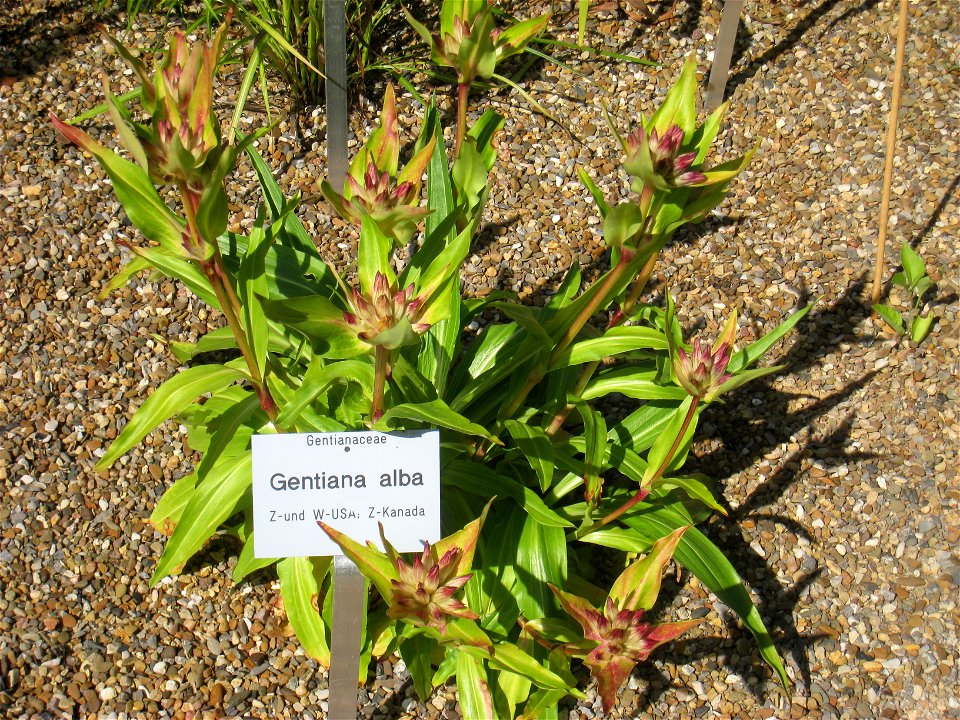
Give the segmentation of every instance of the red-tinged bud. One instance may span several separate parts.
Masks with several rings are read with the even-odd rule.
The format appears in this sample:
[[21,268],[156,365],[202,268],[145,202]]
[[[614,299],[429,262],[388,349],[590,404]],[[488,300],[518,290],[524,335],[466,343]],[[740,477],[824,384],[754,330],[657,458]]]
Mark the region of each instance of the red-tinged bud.
[[379,345],[392,349],[415,342],[418,336],[429,329],[430,325],[419,321],[426,301],[424,297],[414,297],[415,287],[411,283],[405,290],[397,290],[383,273],[377,272],[374,277],[369,297],[365,297],[354,287],[350,301],[351,309],[344,313],[344,321],[356,329],[359,338],[373,345]]
[[[564,610],[580,624],[584,640],[565,643],[561,648],[569,655],[581,658],[598,681],[598,690],[605,712],[609,713],[616,703],[616,693],[638,662],[645,661],[657,646],[674,638],[697,624],[698,620],[659,624],[652,624],[645,620],[645,607],[651,607],[659,590],[662,566],[670,558],[668,554],[652,563],[639,561],[623,572],[600,610],[585,599],[549,585]],[[652,555],[666,542],[662,539],[653,545]]]
[[452,618],[478,619],[478,615],[452,596],[470,580],[471,574],[456,576],[458,560],[461,552],[459,548],[449,549],[439,560],[430,544],[425,541],[423,553],[415,557],[412,566],[399,556],[395,556],[394,563],[399,578],[391,580],[391,597],[387,615],[392,618],[406,621],[414,625],[434,627],[442,633],[446,631],[446,622]]
[[731,376],[725,372],[733,353],[733,342],[736,330],[736,314],[734,313],[728,320],[720,336],[712,348],[698,338],[694,339],[694,348],[692,354],[688,354],[683,348],[678,348],[676,355],[672,360],[673,371],[677,381],[691,396],[702,399],[711,400],[720,388]]
[[707,178],[702,172],[689,169],[696,160],[697,155],[696,151],[680,152],[684,139],[683,129],[676,125],[672,125],[661,134],[655,128],[651,130],[648,138],[641,125],[629,134],[625,142],[626,157],[624,166],[629,174],[640,179],[644,185],[661,189],[695,185],[705,182]]

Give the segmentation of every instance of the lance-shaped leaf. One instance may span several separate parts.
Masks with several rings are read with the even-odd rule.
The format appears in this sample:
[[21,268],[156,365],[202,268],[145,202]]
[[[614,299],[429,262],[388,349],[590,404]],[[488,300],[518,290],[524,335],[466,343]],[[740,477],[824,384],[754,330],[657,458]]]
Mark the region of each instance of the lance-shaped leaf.
[[154,429],[177,413],[183,410],[202,394],[208,392],[215,392],[246,376],[241,371],[221,365],[204,365],[185,370],[169,379],[163,384],[146,400],[97,464],[97,470],[109,467],[122,455],[135,445]]
[[540,34],[545,28],[550,18],[550,12],[542,16],[529,19],[506,28],[495,39],[496,55],[498,61],[522,52],[533,38]]
[[358,568],[362,574],[372,582],[383,597],[389,601],[392,595],[391,581],[398,577],[397,571],[390,559],[370,542],[365,546],[355,541],[321,521],[317,521],[318,526],[340,547],[343,552]]
[[651,610],[659,594],[663,569],[672,556],[683,534],[689,528],[681,527],[657,541],[645,557],[631,564],[615,581],[609,594],[618,606],[635,610]]
[[462,529],[438,541],[434,546],[439,555],[444,555],[450,550],[456,548],[460,551],[457,563],[455,568],[456,574],[464,574],[470,571],[477,546],[479,534],[486,519],[489,509],[496,498],[492,497],[485,505],[479,517],[469,523]]
[[696,102],[697,88],[696,75],[697,67],[696,52],[691,52],[685,62],[679,78],[668,91],[663,103],[653,115],[645,126],[647,130],[657,129],[661,134],[673,125],[679,126],[687,137],[694,132],[696,123]]
[[65,123],[51,113],[50,120],[61,134],[68,140],[94,156],[111,178],[118,198],[131,221],[148,239],[165,247],[168,251],[182,256],[186,255],[183,245],[184,224],[163,202],[146,172],[138,165],[124,159],[105,147],[81,130]]

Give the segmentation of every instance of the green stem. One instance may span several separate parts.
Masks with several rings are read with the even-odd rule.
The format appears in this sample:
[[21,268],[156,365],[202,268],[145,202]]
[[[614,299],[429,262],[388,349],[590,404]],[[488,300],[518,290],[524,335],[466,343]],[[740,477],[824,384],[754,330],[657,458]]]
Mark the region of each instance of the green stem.
[[647,484],[639,489],[630,499],[595,523],[580,528],[571,536],[575,539],[580,539],[618,519],[640,502],[649,494],[648,486],[660,479],[674,457],[695,415],[700,399],[699,397],[694,396],[679,431],[672,444],[670,449]]
[[612,300],[609,296],[612,289],[616,287],[624,273],[630,265],[634,256],[633,251],[623,247],[617,264],[605,277],[597,293],[568,327],[564,334],[553,350],[550,358],[551,364],[564,352],[577,336],[583,327],[600,308],[606,306]]
[[218,247],[215,242],[209,243],[201,236],[196,221],[196,213],[200,197],[181,183],[180,190],[191,240],[199,248],[203,248],[205,244],[209,244],[213,251],[210,258],[196,262],[209,281],[220,304],[225,318],[237,343],[238,348],[246,364],[262,408],[271,420],[275,420],[278,415],[278,408],[257,365],[256,361],[240,319],[241,305],[227,273],[224,261]]
[[390,370],[389,365],[389,350],[382,346],[378,345],[375,348],[375,369],[371,415],[372,422],[376,423],[382,416],[384,412],[384,400],[386,380]]
[[633,251],[623,247],[618,263],[609,271],[595,295],[571,323],[552,352],[546,365],[539,365],[533,369],[524,387],[514,398],[510,404],[502,411],[500,416],[506,418],[512,417],[521,406],[529,394],[545,375],[546,371],[575,338],[583,327],[596,312],[610,302],[609,294],[611,290],[615,288],[624,273],[631,264],[633,257]]
[[656,265],[656,261],[658,258],[658,253],[653,253],[646,262],[640,272],[623,304],[622,311],[624,317],[628,316],[637,302],[640,296],[643,292],[649,280]]
[[471,84],[462,82],[458,84],[458,96],[457,117],[456,136],[454,152],[454,158],[459,157],[460,149],[462,142],[466,132],[467,112],[468,97]]

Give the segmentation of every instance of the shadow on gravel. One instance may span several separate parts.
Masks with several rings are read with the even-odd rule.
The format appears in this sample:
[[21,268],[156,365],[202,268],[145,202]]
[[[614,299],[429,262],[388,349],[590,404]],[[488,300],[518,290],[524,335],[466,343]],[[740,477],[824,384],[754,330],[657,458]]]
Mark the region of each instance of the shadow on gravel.
[[[791,533],[808,539],[812,538],[804,525],[789,517],[762,511],[782,498],[786,491],[800,480],[801,462],[814,457],[823,466],[853,465],[875,457],[874,453],[848,451],[855,410],[825,437],[814,433],[802,447],[780,460],[780,469],[760,484],[733,510],[728,506],[728,518],[716,517],[703,531],[726,552],[749,585],[762,600],[761,614],[781,654],[792,658],[804,685],[809,687],[811,679],[807,648],[826,635],[800,635],[794,621],[794,611],[805,589],[821,575],[823,568],[815,564],[804,564],[797,572],[802,573],[790,587],[781,582],[762,554],[752,547],[740,524],[747,520],[766,526],[771,533]],[[721,477],[731,477],[753,465],[757,459],[783,443],[867,386],[878,372],[870,371],[806,408],[790,411],[791,402],[799,396],[771,389],[770,383],[757,382],[749,393],[739,393],[726,405],[716,406],[707,417],[707,424],[714,425],[714,436],[722,440],[720,449],[691,459],[693,468]],[[851,328],[869,313],[860,300],[865,282],[861,279],[852,285],[832,306],[814,310],[797,326],[795,343],[779,362],[786,365],[785,373],[804,374],[840,344],[861,342]],[[756,657],[756,650],[732,661],[729,654],[719,659],[739,674],[749,670]],[[762,397],[762,412],[756,412],[751,404]],[[756,424],[744,427],[744,419],[756,415]],[[757,686],[751,690],[759,695],[764,688]],[[722,647],[715,652],[720,657],[726,653]],[[727,620],[736,625],[735,615]]]
[[39,72],[60,57],[70,53],[71,39],[84,38],[95,32],[96,14],[89,4],[72,0],[48,0],[44,2],[25,3],[20,0],[0,0],[0,77],[23,78]]
[[913,249],[918,250],[922,242],[936,225],[943,212],[950,203],[960,185],[960,174],[958,174],[949,185],[934,210],[921,230],[911,239],[910,244]]
[[[805,15],[794,27],[789,30],[784,38],[762,53],[741,70],[730,76],[725,93],[725,97],[731,96],[735,89],[757,73],[765,64],[772,63],[801,42],[806,34],[840,3],[840,0],[824,0]],[[863,0],[860,4],[844,11],[837,17],[826,24],[826,28],[831,28],[849,18],[874,8],[880,4],[880,0]]]

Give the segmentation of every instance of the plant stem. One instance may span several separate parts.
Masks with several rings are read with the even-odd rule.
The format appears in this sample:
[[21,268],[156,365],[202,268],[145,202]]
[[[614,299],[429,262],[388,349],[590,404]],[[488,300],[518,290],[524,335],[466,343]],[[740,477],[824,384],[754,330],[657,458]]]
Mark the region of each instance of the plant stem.
[[525,385],[505,410],[501,412],[501,417],[509,418],[519,409],[529,394],[545,375],[547,370],[557,358],[577,336],[582,328],[599,309],[610,302],[609,296],[611,289],[615,287],[629,266],[634,256],[632,250],[623,247],[618,263],[608,272],[596,294],[571,323],[560,340],[554,348],[546,365],[538,365],[531,373]]
[[199,202],[199,195],[181,183],[180,190],[191,240],[199,249],[208,243],[213,251],[209,258],[197,261],[198,265],[208,279],[221,306],[222,311],[234,337],[241,355],[244,359],[262,408],[271,420],[275,420],[278,414],[277,406],[258,367],[252,350],[240,319],[241,305],[227,273],[223,258],[215,241],[209,243],[200,234],[196,221],[196,212]]
[[[580,539],[594,531],[603,527],[616,520],[644,499],[649,493],[649,487],[645,486],[638,489],[631,498],[622,505],[609,513],[600,520],[588,526],[579,528],[573,535],[573,539]],[[672,460],[679,447],[696,412],[700,399],[699,397],[694,396],[679,431],[672,444],[670,449],[648,483],[649,486],[660,479]]]
[[654,253],[645,263],[625,300],[621,309],[624,316],[628,315],[636,304],[640,296],[644,290],[651,276],[658,257],[658,253]]
[[381,418],[384,412],[384,399],[386,380],[390,370],[389,365],[389,350],[379,344],[375,348],[375,369],[371,415],[371,419],[375,423]]
[[620,258],[616,266],[610,270],[593,299],[584,307],[567,329],[553,350],[550,359],[551,363],[559,357],[573,341],[590,318],[603,307],[610,303],[609,293],[615,287],[630,264],[634,256],[633,251],[622,247]]
[[460,149],[466,131],[467,111],[468,97],[471,84],[462,82],[458,84],[458,96],[457,117],[456,136],[454,152],[454,158],[459,157]]

